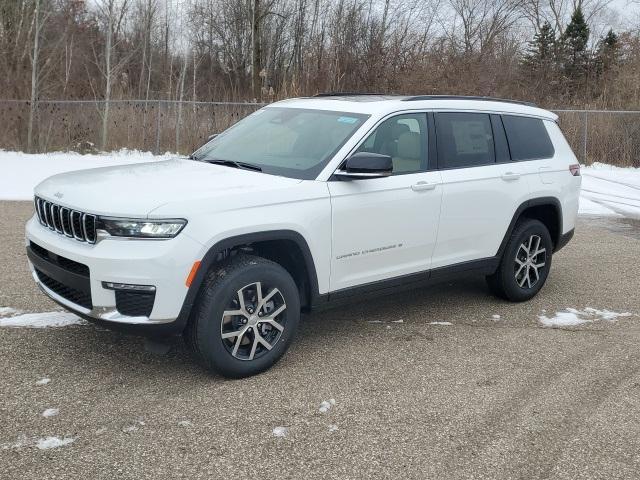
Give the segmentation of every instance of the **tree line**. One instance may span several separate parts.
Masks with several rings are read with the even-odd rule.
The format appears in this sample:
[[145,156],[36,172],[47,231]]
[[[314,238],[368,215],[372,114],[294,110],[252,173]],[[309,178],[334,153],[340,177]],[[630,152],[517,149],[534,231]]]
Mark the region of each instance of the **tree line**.
[[[0,0],[0,95],[6,99],[29,99],[33,118],[38,102],[44,99],[155,99],[208,101],[266,101],[327,91],[489,95],[525,99],[550,107],[640,108],[640,26],[637,21],[618,32],[604,28],[612,15],[605,0],[93,0]],[[105,133],[110,110],[108,101],[101,111]],[[34,120],[29,119],[29,139]]]

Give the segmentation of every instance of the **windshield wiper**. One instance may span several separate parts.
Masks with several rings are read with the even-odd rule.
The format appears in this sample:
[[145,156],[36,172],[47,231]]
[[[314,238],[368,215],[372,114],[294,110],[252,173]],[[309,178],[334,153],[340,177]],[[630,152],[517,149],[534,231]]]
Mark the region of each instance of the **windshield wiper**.
[[262,167],[248,163],[229,160],[215,159],[210,160],[208,159],[203,159],[202,161],[213,164],[228,166],[230,167],[250,170],[262,172]]

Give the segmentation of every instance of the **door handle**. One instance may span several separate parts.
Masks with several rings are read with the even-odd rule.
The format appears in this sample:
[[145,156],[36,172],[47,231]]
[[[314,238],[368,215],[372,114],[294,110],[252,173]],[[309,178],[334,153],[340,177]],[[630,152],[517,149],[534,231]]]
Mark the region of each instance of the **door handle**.
[[437,184],[438,183],[431,183],[424,181],[420,181],[415,184],[411,185],[412,190],[415,191],[419,191],[434,190]]
[[520,174],[519,173],[511,172],[505,172],[501,177],[503,180],[508,181],[512,181],[517,180],[520,178]]

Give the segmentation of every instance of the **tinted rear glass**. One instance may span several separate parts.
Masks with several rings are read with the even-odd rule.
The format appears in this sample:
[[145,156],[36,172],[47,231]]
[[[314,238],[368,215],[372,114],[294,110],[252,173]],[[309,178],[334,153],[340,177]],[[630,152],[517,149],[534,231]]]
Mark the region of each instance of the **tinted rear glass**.
[[544,125],[543,120],[539,119],[519,116],[503,115],[502,118],[509,145],[512,160],[528,160],[550,158],[554,156],[554,148],[547,131]]
[[435,117],[439,168],[454,168],[473,167],[495,163],[495,153],[491,123],[489,115],[482,113],[437,113]]

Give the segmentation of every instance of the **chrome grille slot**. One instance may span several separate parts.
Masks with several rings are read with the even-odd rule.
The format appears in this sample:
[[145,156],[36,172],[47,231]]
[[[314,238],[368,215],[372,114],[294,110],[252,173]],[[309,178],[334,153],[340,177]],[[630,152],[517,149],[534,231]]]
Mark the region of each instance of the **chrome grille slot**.
[[77,240],[92,244],[96,243],[97,238],[96,227],[96,215],[86,213],[70,209],[50,202],[35,196],[34,202],[36,213],[41,224],[58,233]]
[[83,227],[85,238],[87,242],[92,244],[96,242],[96,216],[89,214],[83,214]]
[[84,235],[82,227],[82,213],[77,211],[71,211],[71,219],[72,231],[73,235],[77,240],[84,241]]
[[53,215],[52,210],[53,204],[47,201],[45,201],[45,213],[47,226],[52,230],[55,230],[52,219],[53,219]]
[[35,210],[38,217],[38,219],[41,224],[46,225],[46,224],[43,218],[42,209],[42,201],[40,198],[36,197],[34,199]]
[[70,214],[71,210],[65,207],[61,207],[60,212],[60,217],[62,226],[62,230],[65,235],[69,237],[73,237],[71,227]]
[[51,210],[52,218],[52,224],[56,232],[61,233],[62,233],[62,229],[60,215],[60,208],[58,205],[52,204]]

